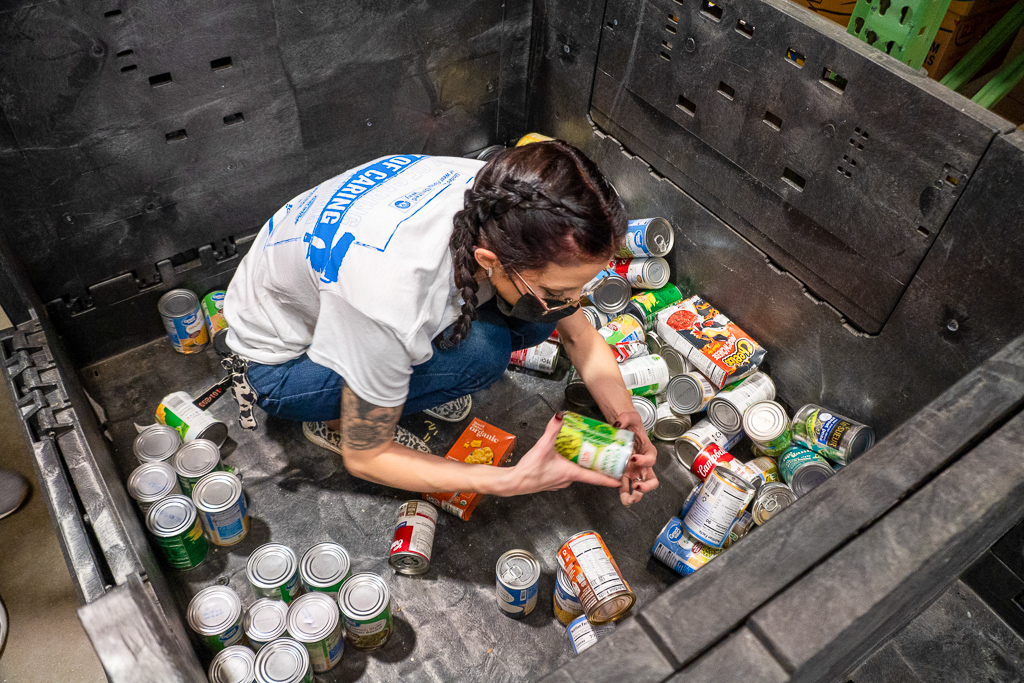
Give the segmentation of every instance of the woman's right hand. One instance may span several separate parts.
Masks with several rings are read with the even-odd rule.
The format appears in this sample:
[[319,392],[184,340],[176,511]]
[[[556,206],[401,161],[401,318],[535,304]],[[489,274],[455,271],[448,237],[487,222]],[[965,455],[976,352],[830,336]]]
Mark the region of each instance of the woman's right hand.
[[562,413],[557,413],[549,422],[543,435],[515,466],[507,469],[508,477],[504,490],[500,495],[509,496],[562,489],[577,481],[595,485],[616,488],[620,487],[620,481],[610,476],[581,467],[560,455],[554,448],[555,441],[563,423]]

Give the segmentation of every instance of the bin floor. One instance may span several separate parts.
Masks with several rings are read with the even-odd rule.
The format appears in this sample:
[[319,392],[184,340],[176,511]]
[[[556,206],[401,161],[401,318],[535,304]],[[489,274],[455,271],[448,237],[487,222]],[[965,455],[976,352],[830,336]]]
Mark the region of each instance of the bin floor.
[[[247,556],[257,546],[270,541],[285,543],[299,554],[318,541],[335,540],[349,551],[354,571],[371,571],[386,577],[392,590],[396,631],[388,646],[367,655],[348,647],[339,666],[320,681],[406,681],[411,680],[518,681],[535,679],[573,657],[563,626],[554,618],[551,603],[557,548],[572,533],[593,528],[601,533],[642,606],[679,578],[649,554],[654,538],[692,487],[695,479],[675,462],[666,444],[659,444],[660,488],[629,509],[620,504],[617,491],[576,484],[566,490],[511,498],[486,498],[466,523],[442,512],[436,534],[430,571],[419,577],[393,575],[387,557],[399,504],[418,495],[366,482],[347,474],[335,456],[304,439],[300,424],[269,417],[257,410],[260,429],[247,433],[237,426],[237,406],[225,395],[209,411],[229,425],[230,437],[223,450],[225,463],[238,468],[250,503],[251,529],[246,539],[235,547],[214,549],[205,563],[190,572],[166,571],[182,613],[197,590],[218,582],[234,587],[246,605],[255,599],[243,573]],[[174,352],[166,340],[156,341],[82,369],[87,392],[105,409],[116,458],[124,480],[136,464],[131,448],[136,426],[154,423],[154,410],[164,395],[181,389],[196,397],[224,374],[213,350],[187,356]],[[472,415],[517,435],[516,458],[531,447],[556,409],[564,407],[562,394],[566,367],[565,361],[551,377],[511,368],[497,384],[475,395]],[[543,565],[538,605],[522,622],[502,616],[495,603],[494,566],[500,554],[515,547],[530,550]],[[401,423],[425,440],[435,454],[443,456],[469,421],[454,425],[433,421],[421,414],[404,418]]]

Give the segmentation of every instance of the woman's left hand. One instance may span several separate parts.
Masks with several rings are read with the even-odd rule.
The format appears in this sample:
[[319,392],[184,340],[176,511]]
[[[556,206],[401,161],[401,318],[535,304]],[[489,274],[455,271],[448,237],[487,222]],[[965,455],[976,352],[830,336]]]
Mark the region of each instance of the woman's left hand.
[[614,427],[631,430],[635,434],[634,447],[634,454],[630,459],[622,478],[620,489],[620,497],[622,504],[628,507],[642,498],[644,494],[658,488],[659,482],[653,470],[657,453],[646,432],[639,413],[635,411],[619,413],[614,422]]

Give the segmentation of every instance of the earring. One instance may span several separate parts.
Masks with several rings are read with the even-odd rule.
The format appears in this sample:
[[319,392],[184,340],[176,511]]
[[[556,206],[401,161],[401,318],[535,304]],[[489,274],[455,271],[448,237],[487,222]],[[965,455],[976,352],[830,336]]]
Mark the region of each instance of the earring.
[[493,268],[489,268],[488,267],[487,272],[488,277],[492,277],[493,273]]

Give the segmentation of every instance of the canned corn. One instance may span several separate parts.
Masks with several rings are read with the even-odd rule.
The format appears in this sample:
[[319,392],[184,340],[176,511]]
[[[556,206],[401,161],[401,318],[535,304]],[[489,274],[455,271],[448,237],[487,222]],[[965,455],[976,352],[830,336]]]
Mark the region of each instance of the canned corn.
[[589,621],[596,625],[603,624],[620,619],[631,609],[636,599],[600,535],[593,531],[583,531],[572,536],[560,547],[558,556],[563,570],[575,589]]
[[165,293],[158,301],[158,309],[173,348],[180,353],[191,354],[202,350],[209,338],[204,319],[200,311],[199,300],[195,293],[186,289],[174,289]]
[[620,478],[633,452],[635,435],[629,430],[617,429],[605,423],[571,412],[565,412],[562,426],[556,438],[555,449],[560,455],[585,468],[604,473],[616,478]]
[[612,632],[615,626],[613,622],[600,625],[592,624],[584,614],[571,622],[567,627],[567,635],[570,641],[574,654],[578,655],[591,647],[599,640]]
[[787,484],[780,482],[774,482],[763,485],[754,501],[752,508],[752,517],[754,522],[759,525],[763,524],[776,514],[796,501],[797,496]]
[[208,474],[201,478],[193,487],[192,498],[199,512],[199,516],[210,539],[215,545],[228,546],[236,544],[245,538],[249,529],[249,516],[241,482],[237,476],[231,473],[221,471]]
[[251,646],[258,651],[266,644],[284,635],[286,631],[288,607],[284,602],[268,598],[259,598],[250,605],[245,614],[243,621],[244,632]]
[[280,638],[265,645],[256,656],[256,683],[313,683],[313,675],[308,652],[302,644],[290,638]]
[[727,539],[730,531],[741,512],[750,502],[754,494],[754,486],[725,467],[715,467],[710,473],[692,507],[683,520],[683,527],[694,538],[714,548],[721,548]]
[[149,462],[141,465],[132,472],[127,481],[127,491],[136,502],[143,516],[155,502],[170,495],[181,494],[178,480],[174,469],[165,462]]
[[170,495],[152,504],[146,515],[146,525],[168,563],[175,569],[186,570],[196,567],[205,559],[208,552],[208,544],[197,516],[197,510],[192,500],[182,495]]
[[193,488],[203,477],[212,472],[222,470],[219,448],[211,441],[203,439],[198,439],[184,444],[173,457],[172,464],[177,474],[183,495],[191,495]]
[[397,573],[407,575],[418,575],[429,571],[433,543],[438,516],[438,510],[429,503],[422,501],[407,501],[400,507],[389,555],[389,564]]
[[201,300],[201,304],[210,339],[213,339],[216,334],[221,331],[227,329],[228,325],[224,316],[223,311],[224,301],[226,294],[226,290],[215,290],[205,295]]
[[255,679],[255,662],[256,656],[251,649],[242,645],[233,645],[219,651],[212,661],[208,673],[210,683],[253,683]]
[[331,542],[323,542],[313,546],[306,551],[301,559],[299,571],[303,585],[307,591],[330,593],[336,595],[345,581],[352,575],[350,558],[347,552],[341,545]]
[[496,566],[496,594],[498,605],[503,613],[513,618],[523,618],[530,614],[536,605],[537,600],[540,572],[540,565],[534,556],[526,550],[517,549],[505,552],[498,560]]
[[228,429],[226,424],[214,418],[206,411],[198,407],[194,404],[190,395],[182,390],[165,396],[156,410],[155,416],[158,422],[171,427],[178,431],[183,441],[187,442],[199,439],[204,439],[213,442],[218,448],[223,445],[227,438]]
[[297,557],[289,547],[278,543],[269,543],[258,547],[250,555],[246,565],[246,576],[256,596],[270,598],[290,603],[302,593],[302,589],[299,578]]
[[345,625],[346,633],[353,647],[362,650],[369,650],[381,647],[388,641],[393,629],[390,601],[390,593],[387,583],[379,576],[372,573],[357,573],[344,583],[338,595],[338,602]]
[[324,673],[335,667],[342,658],[344,647],[344,642],[338,606],[330,596],[323,593],[316,592],[305,594],[295,599],[289,606],[287,620],[287,630],[291,638],[304,645],[309,655],[311,667],[315,673]]
[[585,613],[572,584],[561,567],[556,567],[556,579],[553,592],[553,608],[556,618],[562,623],[567,626],[578,617]]
[[182,443],[181,437],[177,430],[166,425],[156,424],[145,429],[139,433],[133,442],[133,452],[140,463],[167,461],[174,455]]
[[795,414],[791,425],[793,440],[800,445],[842,465],[848,464],[873,445],[875,438],[873,430],[867,426],[849,419],[836,415],[817,405],[810,404],[804,406]]
[[772,458],[765,456],[760,456],[746,463],[747,468],[754,472],[758,477],[759,481],[754,481],[755,486],[759,487],[764,484],[779,481],[780,476],[778,470],[776,461]]
[[707,403],[707,414],[709,419],[725,433],[739,432],[743,426],[743,416],[748,409],[757,403],[774,399],[776,392],[774,383],[766,373],[758,371],[725,387]]
[[211,652],[216,653],[239,642],[243,636],[242,621],[242,606],[240,598],[234,590],[227,586],[214,585],[199,591],[190,601],[187,611],[187,620],[191,629],[200,636]]
[[785,410],[780,404],[770,400],[766,400],[751,405],[744,414],[742,420],[743,429],[763,454],[772,457],[779,457],[791,444],[791,435],[790,422]]

